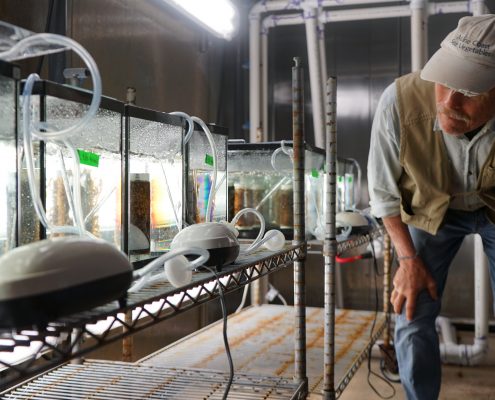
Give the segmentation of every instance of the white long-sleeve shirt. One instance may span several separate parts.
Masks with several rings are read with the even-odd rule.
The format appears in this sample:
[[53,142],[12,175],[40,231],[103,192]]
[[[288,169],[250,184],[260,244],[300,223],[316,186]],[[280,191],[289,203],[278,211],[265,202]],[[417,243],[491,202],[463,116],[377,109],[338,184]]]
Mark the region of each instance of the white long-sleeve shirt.
[[[371,211],[377,218],[400,215],[400,195],[398,185],[398,181],[402,173],[402,168],[399,160],[400,138],[400,126],[395,81],[385,89],[379,101],[372,125],[370,149],[368,160],[368,181]],[[492,119],[470,140],[463,135],[457,136],[441,132],[452,168],[452,196],[449,208],[464,210],[476,210],[484,205],[475,191],[479,173],[495,141],[495,119]],[[439,130],[438,120],[432,129]],[[429,161],[425,157],[425,162]]]

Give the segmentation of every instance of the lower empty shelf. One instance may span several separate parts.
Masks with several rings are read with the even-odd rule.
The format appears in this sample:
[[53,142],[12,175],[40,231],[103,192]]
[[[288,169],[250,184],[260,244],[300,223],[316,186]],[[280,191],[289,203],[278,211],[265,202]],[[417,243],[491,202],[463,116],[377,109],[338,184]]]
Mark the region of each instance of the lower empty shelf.
[[[68,364],[61,366],[1,395],[1,399],[106,399],[191,399],[222,399],[229,376],[224,372],[194,369],[170,368],[141,364],[142,365],[119,362],[87,361],[80,365]],[[290,379],[279,377],[266,377],[236,373],[228,397],[233,400],[262,399],[298,399],[301,388]]]
[[[294,371],[294,329],[293,306],[264,305],[257,307],[251,307],[238,314],[230,315],[228,325],[228,337],[236,373],[250,373],[266,376],[292,378]],[[336,310],[335,345],[335,387],[338,395],[343,390],[365,357],[369,348],[384,329],[386,321],[385,314],[365,311],[347,310]],[[149,365],[188,368],[199,368],[228,371],[228,363],[225,353],[222,335],[222,322],[219,321],[141,360],[140,364]],[[324,309],[320,308],[307,308],[306,314],[307,330],[307,373],[309,381],[309,391],[313,393],[321,393],[323,382]],[[371,330],[376,316],[376,321],[373,333]]]

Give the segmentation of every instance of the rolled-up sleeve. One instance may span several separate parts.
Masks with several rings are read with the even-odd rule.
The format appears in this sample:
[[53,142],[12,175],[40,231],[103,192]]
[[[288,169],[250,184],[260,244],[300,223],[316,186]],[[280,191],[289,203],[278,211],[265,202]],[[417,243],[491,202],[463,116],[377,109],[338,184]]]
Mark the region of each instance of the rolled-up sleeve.
[[402,168],[400,164],[399,155],[400,128],[399,119],[396,103],[396,92],[395,83],[393,83],[386,88],[381,97],[377,107],[372,126],[370,148],[368,160],[368,181],[371,211],[374,216],[379,217],[395,216],[400,214],[400,194],[397,184],[402,172]]

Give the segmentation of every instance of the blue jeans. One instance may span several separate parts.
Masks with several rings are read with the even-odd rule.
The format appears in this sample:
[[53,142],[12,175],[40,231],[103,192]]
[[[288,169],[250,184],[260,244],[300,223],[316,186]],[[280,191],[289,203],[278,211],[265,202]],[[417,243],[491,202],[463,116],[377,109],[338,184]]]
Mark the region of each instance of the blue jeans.
[[396,317],[395,344],[401,380],[408,399],[413,400],[422,400],[437,399],[440,391],[441,375],[441,365],[438,336],[435,327],[435,320],[441,309],[441,297],[444,289],[449,267],[465,236],[477,233],[481,236],[484,249],[489,261],[492,290],[495,286],[495,224],[489,221],[484,208],[473,212],[448,210],[443,223],[436,235],[432,235],[424,231],[414,228],[409,228],[416,250],[436,282],[439,298],[435,302],[424,289],[418,296],[413,321],[407,321],[404,306],[401,314]]

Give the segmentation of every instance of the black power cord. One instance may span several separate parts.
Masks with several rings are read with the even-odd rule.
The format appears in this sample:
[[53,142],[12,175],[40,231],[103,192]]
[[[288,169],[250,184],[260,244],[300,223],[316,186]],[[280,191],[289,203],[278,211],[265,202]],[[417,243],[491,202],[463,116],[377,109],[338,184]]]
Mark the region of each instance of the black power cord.
[[[382,399],[390,399],[394,397],[396,393],[394,386],[389,382],[389,380],[373,371],[372,372],[371,365],[371,360],[372,346],[370,346],[368,352],[367,366],[368,370],[367,380],[368,384],[375,393],[377,395]],[[374,281],[375,303],[375,313],[373,322],[370,331],[370,342],[372,342],[378,313],[379,301],[378,288],[377,281],[377,277],[380,276],[374,247],[372,239],[370,237],[370,245],[373,257],[373,267],[374,271],[373,275]],[[385,395],[381,394],[371,381],[371,377],[372,375],[386,383],[392,390],[392,393],[389,395]]]
[[218,276],[215,271],[211,268],[207,266],[202,266],[206,269],[212,273],[215,277],[217,282],[222,312],[223,318],[223,337],[225,348],[226,353],[229,365],[229,379],[227,384],[223,395],[222,400],[226,400],[232,384],[234,376],[234,367],[227,336],[227,312],[225,299],[221,283]]

